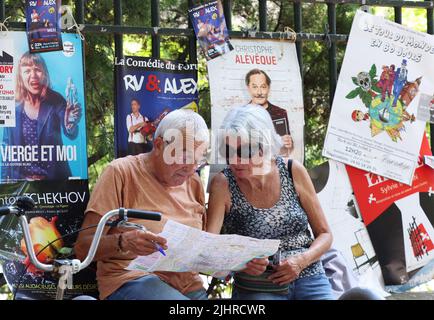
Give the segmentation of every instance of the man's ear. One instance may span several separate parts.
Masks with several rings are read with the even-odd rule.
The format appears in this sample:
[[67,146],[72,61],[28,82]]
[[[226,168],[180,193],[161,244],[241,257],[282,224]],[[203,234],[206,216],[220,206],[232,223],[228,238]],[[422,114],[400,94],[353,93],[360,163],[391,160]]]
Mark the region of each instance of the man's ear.
[[162,139],[163,138],[159,136],[154,138],[154,145],[153,149],[156,155],[158,155],[163,152],[164,146],[164,140]]

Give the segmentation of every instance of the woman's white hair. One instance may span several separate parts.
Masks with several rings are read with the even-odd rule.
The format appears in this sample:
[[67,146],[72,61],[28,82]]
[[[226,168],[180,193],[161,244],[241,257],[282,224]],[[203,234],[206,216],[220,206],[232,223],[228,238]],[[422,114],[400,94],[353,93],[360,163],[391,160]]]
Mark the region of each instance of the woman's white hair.
[[169,137],[173,137],[177,136],[177,133],[182,133],[183,137],[188,132],[192,133],[196,142],[204,142],[209,143],[209,131],[207,126],[203,118],[197,113],[192,110],[188,109],[178,109],[168,113],[161,121],[158,126],[154,135],[154,137],[160,137],[164,138]]
[[225,117],[218,133],[218,143],[220,155],[226,158],[226,143],[227,139],[240,139],[242,143],[260,143],[263,153],[263,157],[268,157],[278,155],[282,146],[282,139],[276,132],[271,117],[264,107],[253,104],[249,104],[242,106],[233,108]]

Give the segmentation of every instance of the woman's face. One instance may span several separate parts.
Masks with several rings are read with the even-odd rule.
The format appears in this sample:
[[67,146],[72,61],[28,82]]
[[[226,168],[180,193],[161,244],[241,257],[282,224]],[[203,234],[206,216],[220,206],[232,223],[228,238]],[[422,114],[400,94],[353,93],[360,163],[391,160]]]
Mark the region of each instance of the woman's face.
[[44,73],[42,68],[34,64],[30,66],[22,66],[21,69],[21,73],[20,75],[22,79],[23,83],[25,87],[31,94],[36,95],[40,95],[44,87]]
[[239,178],[246,178],[255,175],[255,169],[261,168],[263,164],[262,153],[259,148],[255,148],[251,146],[247,143],[243,143],[238,140],[236,143],[230,139],[226,142],[226,160],[235,176]]

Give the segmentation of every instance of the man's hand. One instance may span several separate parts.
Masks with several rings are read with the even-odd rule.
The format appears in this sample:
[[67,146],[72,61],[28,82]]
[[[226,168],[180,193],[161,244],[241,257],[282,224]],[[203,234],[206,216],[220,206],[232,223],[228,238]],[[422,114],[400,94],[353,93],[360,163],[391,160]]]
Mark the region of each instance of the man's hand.
[[250,261],[246,264],[246,268],[242,269],[241,271],[250,275],[259,275],[263,273],[266,269],[269,263],[268,258],[255,258]]
[[283,136],[282,137],[282,142],[284,146],[284,147],[290,151],[292,151],[293,147],[293,140],[291,136],[289,135],[285,135]]
[[297,279],[301,272],[305,267],[305,263],[304,259],[301,255],[297,255],[288,258],[284,260],[278,265],[273,266],[274,272],[267,278],[274,283],[281,285],[287,284]]
[[157,251],[154,242],[158,244],[165,250],[168,248],[166,239],[151,232],[138,230],[132,230],[134,231],[123,232],[122,237],[121,246],[124,251],[128,251],[138,255],[142,255],[143,256],[151,254]]

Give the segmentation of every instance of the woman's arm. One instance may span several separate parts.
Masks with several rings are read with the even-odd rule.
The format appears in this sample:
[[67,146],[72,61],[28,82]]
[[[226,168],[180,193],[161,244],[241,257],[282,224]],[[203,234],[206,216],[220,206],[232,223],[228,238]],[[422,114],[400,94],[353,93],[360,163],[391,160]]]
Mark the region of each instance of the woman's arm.
[[211,182],[207,214],[207,225],[206,230],[207,232],[219,234],[222,226],[225,214],[229,211],[230,205],[230,201],[229,185],[226,178],[222,173],[218,173],[212,180]]
[[[206,231],[212,233],[220,233],[223,223],[225,214],[229,211],[231,204],[231,199],[228,182],[223,173],[218,173],[213,179],[211,183],[207,214],[207,226]],[[268,264],[268,258],[258,258],[252,260],[247,263],[245,268],[241,271],[251,275],[259,275],[264,272]]]
[[314,234],[315,239],[308,250],[306,251],[304,255],[307,265],[319,260],[322,255],[330,248],[333,239],[331,231],[311,180],[306,169],[298,161],[293,161],[292,171],[294,183],[296,191],[299,196],[301,204],[307,214],[310,225]]
[[319,261],[321,256],[329,249],[332,243],[332,234],[317,196],[312,182],[304,166],[293,160],[292,173],[295,189],[300,199],[301,204],[307,214],[310,225],[314,234],[314,240],[307,251],[289,258],[280,265],[275,268],[276,272],[269,278],[280,284],[289,283],[298,277],[301,271],[314,262]]

